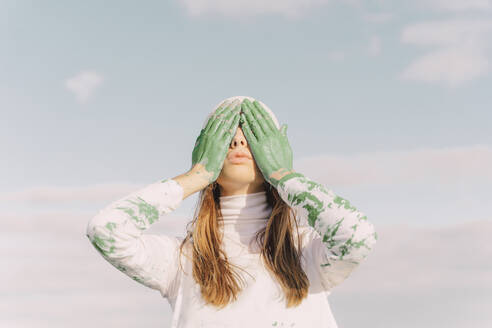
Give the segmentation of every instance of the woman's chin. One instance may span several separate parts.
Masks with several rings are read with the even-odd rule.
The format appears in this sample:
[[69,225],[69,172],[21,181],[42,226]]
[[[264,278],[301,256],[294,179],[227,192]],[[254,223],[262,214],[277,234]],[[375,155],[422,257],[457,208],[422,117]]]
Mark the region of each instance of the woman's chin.
[[226,169],[224,173],[230,178],[236,178],[239,180],[250,180],[248,179],[254,180],[255,176],[255,169],[248,165],[235,164],[237,165],[231,165]]
[[235,181],[242,183],[247,183],[254,182],[256,178],[256,173],[254,167],[250,164],[245,163],[241,164],[232,164],[228,163],[227,165],[225,164],[221,172],[221,176],[224,180]]

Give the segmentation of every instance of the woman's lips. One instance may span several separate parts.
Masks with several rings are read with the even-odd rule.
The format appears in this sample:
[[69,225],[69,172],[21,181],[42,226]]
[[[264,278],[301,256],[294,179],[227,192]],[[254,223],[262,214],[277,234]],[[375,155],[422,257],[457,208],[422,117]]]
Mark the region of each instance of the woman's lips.
[[246,157],[232,157],[229,161],[233,164],[238,164],[247,162],[251,160],[252,159],[250,159]]
[[236,164],[243,163],[251,160],[251,156],[247,153],[243,151],[237,151],[230,153],[228,156],[228,158],[231,163]]

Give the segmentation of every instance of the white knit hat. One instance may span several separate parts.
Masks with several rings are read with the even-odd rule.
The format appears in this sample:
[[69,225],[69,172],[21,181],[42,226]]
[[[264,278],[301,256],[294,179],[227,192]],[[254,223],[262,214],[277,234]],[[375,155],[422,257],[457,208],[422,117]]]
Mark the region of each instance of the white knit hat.
[[[251,97],[245,96],[234,96],[223,100],[215,106],[215,107],[212,111],[206,118],[203,124],[202,129],[207,125],[208,121],[213,115],[220,105],[226,101],[230,102],[231,103],[236,100],[240,100],[239,101],[241,104],[244,99],[249,99],[252,103],[255,99]],[[273,121],[277,128],[278,129],[280,129],[280,125],[277,119],[271,109],[262,102],[258,100],[257,99],[258,102],[266,111],[271,117]]]

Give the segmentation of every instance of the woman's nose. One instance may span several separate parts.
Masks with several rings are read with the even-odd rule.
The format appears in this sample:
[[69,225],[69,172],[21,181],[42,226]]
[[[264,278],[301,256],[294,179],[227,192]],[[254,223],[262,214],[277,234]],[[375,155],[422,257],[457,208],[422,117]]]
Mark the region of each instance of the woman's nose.
[[247,142],[244,136],[239,135],[237,135],[232,139],[231,143],[231,147],[233,148],[244,147],[246,148],[247,146]]

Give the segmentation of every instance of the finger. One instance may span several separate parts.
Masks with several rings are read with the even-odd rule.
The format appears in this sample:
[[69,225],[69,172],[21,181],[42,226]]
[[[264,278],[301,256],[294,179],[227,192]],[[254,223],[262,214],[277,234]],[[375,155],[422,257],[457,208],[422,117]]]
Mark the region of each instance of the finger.
[[287,126],[288,128],[287,124],[283,124],[281,127],[280,131],[282,135],[286,136]]
[[232,114],[233,115],[233,119],[231,123],[230,124],[225,126],[226,130],[230,130],[232,129],[231,133],[235,133],[236,130],[239,125],[239,121],[240,117],[241,105],[239,104],[237,104]]
[[209,132],[210,131],[213,124],[218,116],[219,115],[225,110],[230,103],[232,101],[228,100],[224,100],[226,101],[223,101],[209,119],[205,128],[205,132]]
[[252,110],[252,106],[251,102],[247,99],[245,99],[242,104],[242,108],[245,115],[248,123],[248,125],[253,132],[256,138],[257,139],[261,139],[264,137],[264,133],[259,124],[258,125],[258,121],[254,115]]
[[202,138],[205,130],[203,128],[200,133],[195,142],[195,146],[193,147],[196,147],[198,145]]
[[228,111],[227,115],[219,126],[217,136],[221,136],[226,132],[233,128],[233,125],[235,121],[235,118],[238,117],[239,119],[239,114],[240,108],[241,110],[240,104],[236,104],[230,111]]
[[245,115],[246,114],[242,113],[239,115],[241,116],[242,130],[249,144],[254,144],[258,141],[257,140],[250,128]]
[[224,109],[221,109],[221,111],[216,117],[210,129],[209,133],[212,134],[216,134],[219,128],[223,123],[226,119],[225,118],[228,113],[233,110],[236,104],[238,104],[239,100],[234,100],[233,102],[228,104]]
[[239,124],[240,118],[239,111],[235,117],[234,115],[234,118],[229,128],[225,131],[223,139],[226,144],[230,144],[236,132],[237,128]]
[[267,124],[263,128],[265,132],[269,131],[273,132],[278,130],[271,116],[257,100],[256,99],[253,103],[254,106],[261,115],[263,117],[263,121]]
[[266,122],[267,117],[264,117],[263,115],[254,104],[255,103],[250,103],[250,105],[249,106],[255,119],[257,120],[258,124],[264,133],[270,135],[272,131],[271,132],[270,128]]

